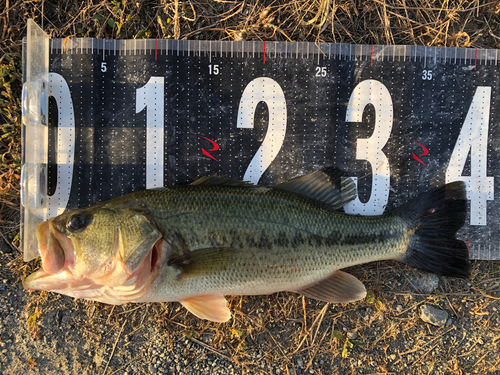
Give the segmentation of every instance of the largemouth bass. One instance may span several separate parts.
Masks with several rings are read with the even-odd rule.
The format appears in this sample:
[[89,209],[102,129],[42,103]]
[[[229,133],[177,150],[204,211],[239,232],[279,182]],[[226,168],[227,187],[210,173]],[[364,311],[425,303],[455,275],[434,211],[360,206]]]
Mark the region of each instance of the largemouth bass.
[[365,286],[355,277],[340,270],[346,267],[373,261],[395,259],[418,268],[445,276],[468,277],[470,270],[467,247],[464,242],[456,239],[456,233],[466,220],[466,195],[464,183],[454,182],[424,193],[387,215],[366,217],[346,214],[341,211],[344,205],[356,197],[356,185],[341,170],[326,168],[272,187],[261,187],[223,177],[204,177],[189,185],[136,192],[88,207],[65,213],[40,224],[36,230],[43,267],[25,279],[24,286],[29,289],[46,290],[110,304],[177,301],[198,317],[223,323],[232,317],[223,295],[245,295],[268,294],[280,291],[293,291],[318,300],[336,303],[345,303],[365,298]]

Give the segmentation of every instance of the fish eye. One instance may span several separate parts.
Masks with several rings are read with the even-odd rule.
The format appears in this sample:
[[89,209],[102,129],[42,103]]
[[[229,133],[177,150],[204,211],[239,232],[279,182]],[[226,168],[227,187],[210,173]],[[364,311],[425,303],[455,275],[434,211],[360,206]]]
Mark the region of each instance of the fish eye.
[[74,232],[84,228],[86,223],[85,219],[86,218],[81,215],[73,215],[68,221],[66,226],[67,228],[70,232]]

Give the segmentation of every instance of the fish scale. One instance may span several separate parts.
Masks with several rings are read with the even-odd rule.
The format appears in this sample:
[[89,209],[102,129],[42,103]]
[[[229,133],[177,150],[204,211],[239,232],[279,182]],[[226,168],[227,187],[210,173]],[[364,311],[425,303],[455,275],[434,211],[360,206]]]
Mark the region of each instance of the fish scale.
[[[404,253],[408,244],[407,226],[398,216],[387,216],[382,218],[350,216],[334,211],[315,201],[288,192],[271,189],[255,193],[251,189],[215,186],[189,187],[169,189],[161,196],[143,198],[145,207],[168,207],[168,210],[151,210],[150,214],[159,226],[180,235],[190,251],[194,253],[199,249],[218,247],[233,250],[235,259],[230,268],[195,281],[187,276],[178,280],[176,271],[166,268],[160,284],[163,290],[152,291],[148,296],[155,294],[161,298],[167,291],[175,301],[178,296],[195,295],[201,293],[254,294],[256,290],[265,293],[289,289],[297,282],[311,284],[323,279],[336,270],[363,262],[396,258]],[[167,212],[177,212],[173,216]]]
[[179,301],[197,317],[225,323],[231,316],[224,295],[268,294],[280,291],[293,291],[321,301],[343,303],[359,300],[366,295],[366,289],[359,280],[340,269],[372,261],[395,259],[410,265],[446,276],[467,277],[471,271],[465,242],[456,239],[457,230],[464,224],[466,213],[466,193],[464,182],[454,182],[424,193],[387,215],[366,217],[346,214],[339,210],[355,197],[356,185],[343,171],[330,167],[271,187],[260,187],[223,177],[204,177],[189,185],[136,192],[50,219],[36,227],[43,268],[23,280],[26,288],[47,290],[107,303]]

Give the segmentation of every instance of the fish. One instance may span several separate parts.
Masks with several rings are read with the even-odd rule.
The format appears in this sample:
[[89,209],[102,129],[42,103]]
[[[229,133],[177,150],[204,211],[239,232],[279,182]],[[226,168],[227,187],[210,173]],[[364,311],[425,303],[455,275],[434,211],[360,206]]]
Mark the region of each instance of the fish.
[[273,186],[261,186],[223,176],[205,176],[189,184],[135,192],[87,207],[66,212],[39,224],[36,230],[42,267],[24,280],[24,288],[31,290],[44,290],[109,304],[179,301],[194,316],[216,322],[227,322],[232,317],[224,295],[261,295],[285,291],[298,293],[310,298],[331,303],[348,303],[362,299],[367,295],[363,282],[341,269],[369,262],[394,259],[422,270],[445,276],[467,278],[470,273],[467,245],[455,236],[466,220],[466,185],[460,181],[448,183],[417,196],[391,212],[380,216],[348,215],[342,208],[357,196],[355,184],[345,171],[332,167],[327,167]]

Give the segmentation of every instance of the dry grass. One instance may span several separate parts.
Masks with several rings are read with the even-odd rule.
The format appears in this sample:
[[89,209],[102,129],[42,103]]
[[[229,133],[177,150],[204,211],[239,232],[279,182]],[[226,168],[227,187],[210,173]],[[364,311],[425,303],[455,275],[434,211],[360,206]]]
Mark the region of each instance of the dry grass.
[[[500,291],[500,276],[498,262],[474,262],[470,285],[451,279],[442,280],[439,294],[407,293],[413,290],[409,275],[419,274],[399,264],[377,262],[350,270],[366,284],[371,293],[371,298],[354,304],[330,306],[287,293],[256,297],[231,297],[229,301],[235,318],[227,325],[212,324],[193,317],[177,304],[128,305],[117,308],[90,302],[75,302],[76,310],[84,311],[88,319],[82,326],[85,336],[98,342],[104,334],[94,330],[99,324],[114,327],[116,334],[112,352],[104,356],[104,362],[97,366],[102,373],[114,373],[135,361],[140,362],[153,343],[146,344],[139,354],[120,367],[111,368],[111,359],[126,345],[121,341],[140,336],[148,324],[154,324],[165,333],[166,347],[173,348],[180,341],[185,340],[252,373],[264,373],[260,365],[265,362],[284,369],[288,375],[303,371],[320,374],[325,365],[334,373],[356,373],[358,367],[379,374],[399,373],[494,373],[500,371]],[[200,0],[176,1],[121,0],[117,1],[7,0],[0,7],[0,156],[0,232],[3,239],[2,251],[7,252],[18,247],[20,152],[21,39],[26,33],[26,20],[32,17],[53,38],[82,37],[113,38],[164,38],[230,40],[269,40],[375,44],[398,44],[492,48],[500,48],[500,1],[361,0],[259,1]],[[424,324],[418,319],[418,306],[429,303],[449,311],[458,324],[438,328]],[[54,296],[44,293],[31,295],[32,301],[26,308],[33,323],[30,330],[37,338],[36,319],[42,319],[54,302]],[[20,278],[34,270],[34,263],[24,264],[17,250],[9,256],[11,268]],[[185,356],[193,367],[198,359],[186,348]],[[37,367],[37,362],[30,358],[29,368]],[[356,331],[356,340],[346,335]]]

